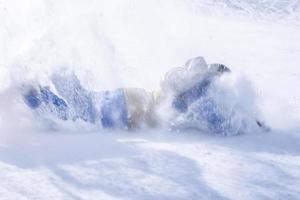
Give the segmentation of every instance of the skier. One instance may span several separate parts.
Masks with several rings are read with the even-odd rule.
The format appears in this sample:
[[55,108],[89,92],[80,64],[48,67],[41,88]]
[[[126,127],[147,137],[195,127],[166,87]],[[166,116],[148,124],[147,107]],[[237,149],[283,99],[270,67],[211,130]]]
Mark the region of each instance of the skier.
[[[209,98],[207,93],[213,81],[219,78],[224,74],[231,72],[229,68],[222,64],[207,64],[202,57],[197,57],[189,60],[183,67],[173,69],[167,73],[161,85],[161,91],[157,92],[149,92],[140,88],[120,88],[115,90],[96,92],[87,90],[82,87],[77,77],[73,74],[66,76],[62,76],[56,74],[52,76],[52,81],[57,94],[54,93],[49,86],[44,87],[40,86],[35,87],[31,86],[27,86],[22,89],[24,102],[41,117],[56,118],[63,120],[82,120],[94,124],[98,124],[105,128],[111,128],[132,129],[144,127],[153,127],[160,126],[165,121],[175,128],[178,124],[178,118],[182,117],[189,118],[192,112],[192,117],[202,124],[201,126],[214,133],[225,135],[231,134],[232,125],[217,107],[213,99]],[[159,113],[167,103],[172,112],[172,117],[163,118]],[[262,122],[255,119],[256,126],[265,127]],[[188,127],[193,129],[193,125]],[[238,135],[238,132],[233,133]],[[196,126],[194,128],[200,128]]]

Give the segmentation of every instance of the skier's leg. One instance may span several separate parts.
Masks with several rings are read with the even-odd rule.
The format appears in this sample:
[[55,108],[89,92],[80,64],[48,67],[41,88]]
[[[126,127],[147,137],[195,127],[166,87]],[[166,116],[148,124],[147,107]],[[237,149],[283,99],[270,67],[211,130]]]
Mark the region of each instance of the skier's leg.
[[123,89],[116,89],[118,90],[108,91],[102,92],[100,96],[101,96],[99,100],[100,102],[100,119],[103,127],[106,128],[127,128],[128,123],[127,116],[128,118],[127,107],[125,96]]
[[82,87],[78,78],[73,74],[68,75],[64,75],[54,74],[52,77],[52,81],[59,95],[63,97],[67,102],[69,106],[73,116],[72,116],[74,121],[78,118],[91,123],[95,123],[96,119],[97,113],[92,101],[91,92],[88,91]]
[[23,95],[23,99],[26,105],[30,107],[31,109],[35,109],[39,107],[40,106],[42,102],[40,98],[40,93],[39,95],[38,90],[33,87],[30,86],[30,88],[26,88],[26,91],[22,91]]
[[35,88],[32,86],[27,87],[23,92],[22,90],[24,103],[32,109],[38,110],[39,113],[43,113],[55,115],[57,117],[64,120],[67,120],[69,115],[69,109],[65,101],[50,91],[49,87],[43,87]]
[[25,102],[30,108],[35,109],[39,109],[39,113],[49,114],[56,115],[58,118],[66,120],[68,119],[72,120],[81,119],[89,122],[94,123],[96,119],[96,111],[94,107],[90,93],[80,86],[80,82],[76,76],[73,74],[65,76],[57,75],[53,75],[52,81],[60,97],[51,91],[49,87],[42,87],[24,86],[22,90],[23,97]]

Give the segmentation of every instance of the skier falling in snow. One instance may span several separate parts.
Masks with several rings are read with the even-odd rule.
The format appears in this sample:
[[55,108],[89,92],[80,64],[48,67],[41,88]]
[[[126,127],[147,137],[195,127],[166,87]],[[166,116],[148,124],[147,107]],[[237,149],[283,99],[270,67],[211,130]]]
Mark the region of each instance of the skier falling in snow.
[[[50,90],[50,86],[23,86],[22,93],[25,104],[35,112],[39,117],[73,121],[80,120],[94,124],[99,125],[104,128],[134,129],[145,127],[157,127],[166,125],[177,130],[195,129],[220,135],[235,135],[243,133],[247,128],[252,127],[263,130],[268,129],[261,120],[259,120],[255,114],[233,107],[229,109],[224,109],[224,105],[219,105],[220,96],[218,100],[209,92],[214,89],[214,82],[223,76],[232,73],[230,69],[224,65],[220,64],[207,64],[205,60],[201,57],[197,57],[189,60],[183,67],[173,69],[167,73],[161,85],[161,90],[157,92],[149,92],[140,88],[121,88],[110,91],[104,91],[96,92],[87,90],[82,87],[79,80],[74,74],[65,76],[54,74],[51,79],[55,89]],[[167,111],[168,115],[163,112]]]

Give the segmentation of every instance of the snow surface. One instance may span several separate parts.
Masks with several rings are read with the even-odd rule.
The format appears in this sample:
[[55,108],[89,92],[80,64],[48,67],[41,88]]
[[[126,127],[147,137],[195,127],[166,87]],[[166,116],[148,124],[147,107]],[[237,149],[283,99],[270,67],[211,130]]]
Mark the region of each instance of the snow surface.
[[[49,0],[0,0],[0,170],[0,199],[146,199],[300,199],[300,89],[300,51],[299,0],[263,0],[259,1],[243,0],[205,0],[201,1],[189,0],[155,0],[149,1],[119,0],[107,1],[97,0],[63,0],[59,1]],[[247,77],[257,94],[257,104],[267,124],[272,127],[272,131],[267,133],[253,133],[235,137],[221,137],[211,136],[204,133],[182,132],[176,133],[163,130],[143,130],[132,132],[93,130],[86,128],[85,124],[66,124],[66,129],[54,132],[41,129],[32,115],[18,97],[17,83],[34,79],[48,84],[48,75],[62,68],[74,71],[87,88],[97,90],[128,86],[139,86],[150,90],[157,89],[164,73],[173,67],[180,66],[188,59],[199,55],[204,56],[209,63],[218,62],[225,64],[242,77]]]

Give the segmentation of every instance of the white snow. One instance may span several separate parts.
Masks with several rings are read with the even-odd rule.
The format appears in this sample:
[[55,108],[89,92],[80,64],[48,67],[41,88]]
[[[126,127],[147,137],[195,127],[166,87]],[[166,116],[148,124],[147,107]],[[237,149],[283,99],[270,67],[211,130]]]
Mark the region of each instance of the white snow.
[[[121,0],[104,1],[88,0],[57,0],[0,0],[0,194],[0,199],[94,199],[196,199],[300,199],[300,125],[300,51],[299,0],[282,1],[270,0],[263,1],[239,0],[196,1],[192,0],[139,1]],[[267,133],[253,133],[235,137],[218,137],[200,133],[181,132],[175,133],[162,130],[127,132],[98,130],[97,132],[80,130],[51,132],[38,129],[34,118],[22,104],[15,91],[15,83],[30,79],[35,79],[45,83],[49,74],[61,68],[72,70],[78,75],[85,87],[97,90],[128,86],[136,86],[148,89],[158,89],[160,81],[166,71],[174,67],[182,65],[187,59],[200,55],[205,57],[208,63],[219,62],[229,66],[235,72],[241,73],[250,80],[258,96],[258,105],[267,124],[272,127],[272,131]]]

